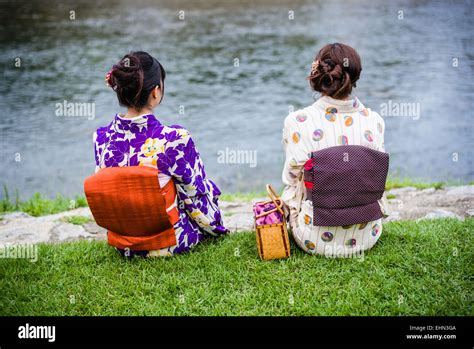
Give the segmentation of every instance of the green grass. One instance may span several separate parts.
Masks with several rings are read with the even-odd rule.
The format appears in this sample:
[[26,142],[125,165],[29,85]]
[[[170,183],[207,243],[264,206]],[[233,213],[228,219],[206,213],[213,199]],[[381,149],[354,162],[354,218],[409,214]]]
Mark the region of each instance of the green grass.
[[35,193],[28,201],[20,201],[18,191],[15,192],[15,198],[11,199],[6,186],[4,186],[4,197],[0,201],[0,213],[3,213],[13,211],[20,211],[25,212],[33,216],[39,216],[57,213],[81,207],[87,207],[87,202],[84,196],[77,196],[73,199],[64,198],[63,196],[58,195],[53,199],[46,198],[39,193]]
[[74,216],[63,217],[61,220],[67,223],[70,223],[76,225],[81,225],[94,221],[90,218],[85,216],[78,216],[74,215]]
[[238,201],[243,202],[250,202],[255,199],[264,198],[266,198],[268,195],[266,191],[254,191],[252,192],[242,193],[236,192],[238,193],[222,193],[219,199],[223,201],[234,202]]
[[239,233],[203,243],[190,254],[168,258],[124,260],[104,242],[83,241],[56,245],[40,245],[38,262],[16,259],[0,259],[0,315],[470,315],[474,315],[472,306],[473,242],[474,220],[433,220],[392,222],[384,225],[384,231],[377,245],[361,259],[334,259],[308,255],[293,246],[290,259],[264,262],[257,258],[254,233]]
[[414,187],[418,189],[425,189],[430,188],[441,189],[446,186],[447,186],[447,182],[422,182],[410,179],[388,179],[385,187],[387,191],[388,190],[405,187]]

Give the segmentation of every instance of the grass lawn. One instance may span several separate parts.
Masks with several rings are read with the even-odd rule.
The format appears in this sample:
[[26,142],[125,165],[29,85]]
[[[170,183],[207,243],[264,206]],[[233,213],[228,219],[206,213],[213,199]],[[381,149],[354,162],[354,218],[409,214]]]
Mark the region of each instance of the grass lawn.
[[39,216],[53,214],[81,207],[87,207],[87,201],[85,196],[77,196],[73,199],[66,198],[59,194],[53,199],[47,198],[39,193],[33,194],[31,198],[25,201],[20,200],[18,191],[16,191],[13,200],[10,196],[10,194],[6,186],[3,187],[3,197],[0,201],[0,214],[3,213],[15,211],[20,211],[25,212],[33,216]]
[[58,245],[40,245],[37,263],[16,259],[0,259],[0,315],[469,315],[473,316],[472,299],[472,276],[474,219],[467,219],[463,222],[451,219],[442,220],[406,221],[387,223],[378,244],[361,259],[335,259],[306,255],[293,245],[291,258],[284,260],[262,262],[257,257],[254,233],[239,233],[201,244],[190,254],[169,258],[123,260],[104,242],[83,241]]

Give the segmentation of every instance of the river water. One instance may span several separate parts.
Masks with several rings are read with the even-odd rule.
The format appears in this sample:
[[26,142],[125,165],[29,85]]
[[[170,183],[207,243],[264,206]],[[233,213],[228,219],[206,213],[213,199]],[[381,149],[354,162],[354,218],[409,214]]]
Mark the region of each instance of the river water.
[[[473,180],[473,71],[474,67],[473,30],[473,5],[471,1],[224,1],[59,1],[3,2],[0,6],[1,83],[0,87],[1,183],[27,197],[36,191],[49,195],[82,193],[82,180],[94,171],[92,134],[95,129],[108,123],[119,108],[112,90],[104,86],[104,74],[129,50],[144,50],[159,58],[167,71],[166,97],[155,113],[165,124],[180,124],[191,131],[205,164],[207,173],[226,191],[262,190],[268,181],[279,188],[283,161],[281,142],[282,123],[291,108],[299,109],[313,102],[313,96],[305,79],[316,51],[325,43],[342,42],[355,47],[361,55],[364,70],[354,94],[366,105],[379,112],[384,106],[411,103],[420,109],[418,115],[386,116],[386,149],[391,155],[391,175],[431,181],[443,180],[462,181]],[[56,105],[65,101],[71,103],[92,103],[95,115],[57,116]],[[257,163],[232,164],[219,161],[219,151],[256,151]]]

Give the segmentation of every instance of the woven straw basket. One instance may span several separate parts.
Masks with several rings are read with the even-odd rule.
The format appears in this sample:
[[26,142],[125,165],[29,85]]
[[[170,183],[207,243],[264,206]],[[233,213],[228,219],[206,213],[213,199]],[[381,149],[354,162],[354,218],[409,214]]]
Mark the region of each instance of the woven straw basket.
[[277,211],[281,213],[282,219],[280,223],[259,225],[255,221],[256,231],[256,237],[259,256],[263,260],[267,260],[287,258],[290,256],[290,246],[287,229],[283,207],[283,202],[270,185],[267,185],[267,191],[271,200],[269,201],[257,203],[255,204],[263,204],[272,203],[274,204],[274,208],[268,211],[255,216],[255,220],[259,218],[270,214]]

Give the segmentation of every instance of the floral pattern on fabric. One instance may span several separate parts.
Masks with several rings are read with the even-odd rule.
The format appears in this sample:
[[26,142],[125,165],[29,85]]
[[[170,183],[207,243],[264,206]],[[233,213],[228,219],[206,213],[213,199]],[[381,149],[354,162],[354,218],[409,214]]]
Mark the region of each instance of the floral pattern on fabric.
[[108,126],[100,128],[94,133],[96,172],[101,168],[119,166],[148,166],[158,168],[160,180],[174,180],[177,192],[178,208],[180,219],[174,226],[176,233],[177,245],[160,250],[144,252],[130,251],[120,251],[122,255],[166,256],[186,252],[208,236],[217,236],[229,232],[223,225],[221,213],[217,203],[220,191],[216,184],[207,178],[201,158],[188,131],[178,125],[170,126],[163,125],[152,115],[147,115],[126,119],[117,114],[114,119]]

